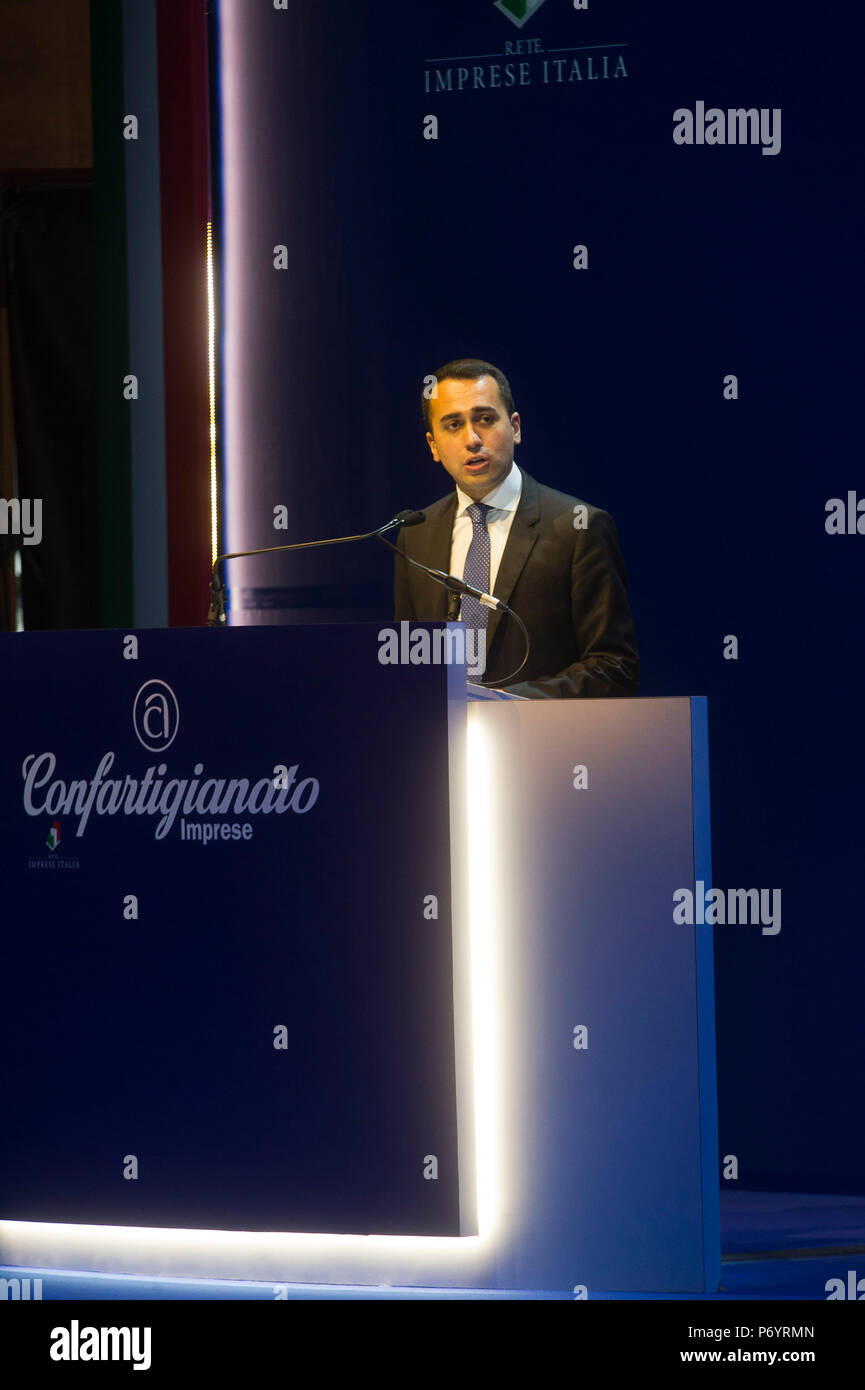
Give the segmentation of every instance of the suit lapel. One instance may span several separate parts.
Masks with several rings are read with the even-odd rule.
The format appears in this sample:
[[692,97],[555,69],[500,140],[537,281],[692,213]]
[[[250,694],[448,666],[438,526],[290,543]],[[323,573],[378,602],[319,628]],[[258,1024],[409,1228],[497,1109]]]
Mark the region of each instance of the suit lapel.
[[[439,514],[429,515],[433,509],[428,509],[428,522],[417,530],[417,550],[412,550],[412,557],[428,567],[448,572],[452,540],[452,533],[457,504],[456,492],[443,499]],[[414,569],[411,579],[419,585],[424,597],[418,601],[417,611],[427,611],[431,613],[430,621],[445,621],[447,616],[448,592],[444,586]]]
[[[540,505],[537,482],[523,471],[522,491],[499,567],[493,591],[494,596],[509,604],[515,586],[538,537],[538,523],[540,516]],[[487,653],[491,652],[494,639],[503,615],[500,611],[490,612],[487,628]]]

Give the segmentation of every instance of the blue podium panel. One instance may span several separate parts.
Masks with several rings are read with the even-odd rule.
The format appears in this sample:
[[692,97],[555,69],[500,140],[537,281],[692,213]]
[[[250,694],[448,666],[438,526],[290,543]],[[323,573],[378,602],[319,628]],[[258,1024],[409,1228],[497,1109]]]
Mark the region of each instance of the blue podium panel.
[[448,681],[465,680],[464,668],[381,664],[375,626],[2,635],[0,773],[3,812],[4,956],[2,999],[6,1053],[2,1097],[5,1137],[0,1163],[0,1217],[30,1221],[239,1230],[440,1235],[460,1233],[450,902]]

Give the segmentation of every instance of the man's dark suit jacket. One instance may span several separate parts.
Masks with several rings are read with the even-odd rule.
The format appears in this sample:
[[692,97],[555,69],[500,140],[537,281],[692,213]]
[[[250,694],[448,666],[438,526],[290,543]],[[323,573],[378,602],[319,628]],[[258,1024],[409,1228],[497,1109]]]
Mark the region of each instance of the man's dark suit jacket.
[[[521,661],[526,646],[518,625],[505,613],[489,612],[485,684],[502,685],[512,693],[534,698],[627,696],[637,692],[639,660],[627,593],[627,578],[612,517],[604,511],[540,484],[523,471],[522,492],[501,560],[493,593],[519,613],[532,639],[529,660],[514,684],[506,680]],[[430,567],[448,572],[457,497],[455,490],[426,509],[426,522],[402,530],[397,546],[410,557]],[[448,615],[448,590],[398,557],[395,562],[395,620],[444,621]],[[576,506],[587,506],[586,529],[574,529]]]

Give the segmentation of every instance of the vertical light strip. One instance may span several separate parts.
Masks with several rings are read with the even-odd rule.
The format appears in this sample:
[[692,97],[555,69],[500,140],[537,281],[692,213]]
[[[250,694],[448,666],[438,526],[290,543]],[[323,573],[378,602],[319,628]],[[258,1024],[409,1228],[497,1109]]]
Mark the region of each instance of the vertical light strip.
[[206,230],[206,256],[208,323],[208,377],[210,432],[210,488],[211,510],[211,559],[213,563],[218,553],[218,511],[216,445],[216,401],[215,368],[216,345],[215,338],[215,310],[212,223],[208,220]]
[[496,999],[497,982],[494,943],[496,859],[495,809],[492,792],[492,770],[489,743],[482,716],[476,718],[474,708],[469,704],[467,750],[468,825],[472,1011],[477,1179],[478,1231],[481,1238],[490,1238],[500,1216],[498,1156],[499,1143],[497,1018]]

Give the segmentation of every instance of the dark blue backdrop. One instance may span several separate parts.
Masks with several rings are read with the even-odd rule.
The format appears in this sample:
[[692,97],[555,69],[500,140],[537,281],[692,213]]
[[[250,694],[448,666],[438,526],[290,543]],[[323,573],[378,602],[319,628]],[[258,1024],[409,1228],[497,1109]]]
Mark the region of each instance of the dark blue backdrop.
[[[860,902],[862,746],[856,735],[862,690],[860,580],[865,537],[827,535],[824,504],[860,484],[852,311],[858,128],[853,119],[858,19],[832,5],[799,12],[778,0],[733,0],[721,8],[688,3],[546,0],[521,30],[488,0],[321,0],[313,8],[221,0],[226,338],[227,539],[230,549],[367,529],[402,507],[428,504],[450,485],[423,440],[417,399],[424,376],[447,358],[470,353],[496,361],[509,375],[524,425],[518,461],[541,480],[610,510],[620,530],[643,660],[642,695],[706,693],[709,703],[715,884],[782,889],[783,927],[773,938],[732,926],[716,929],[721,1152],[739,1157],[739,1186],[865,1191],[865,1132],[855,1096],[863,958]],[[237,622],[387,614],[390,561],[372,545],[236,565],[231,574]],[[782,148],[674,145],[673,111],[696,106],[781,108]],[[425,92],[425,71],[456,69],[527,61],[529,81],[508,86]],[[544,85],[542,60],[574,48],[582,77]],[[627,76],[591,78],[603,54],[623,58]],[[506,58],[505,44],[531,40],[545,52]],[[288,532],[273,532],[272,508],[289,506]],[[723,399],[724,376],[738,376],[739,399]],[[588,269],[571,267],[576,244],[588,246]],[[287,269],[273,269],[273,246],[287,246]],[[723,658],[726,635],[738,636],[738,660]],[[438,139],[424,139],[426,116],[438,118]]]

